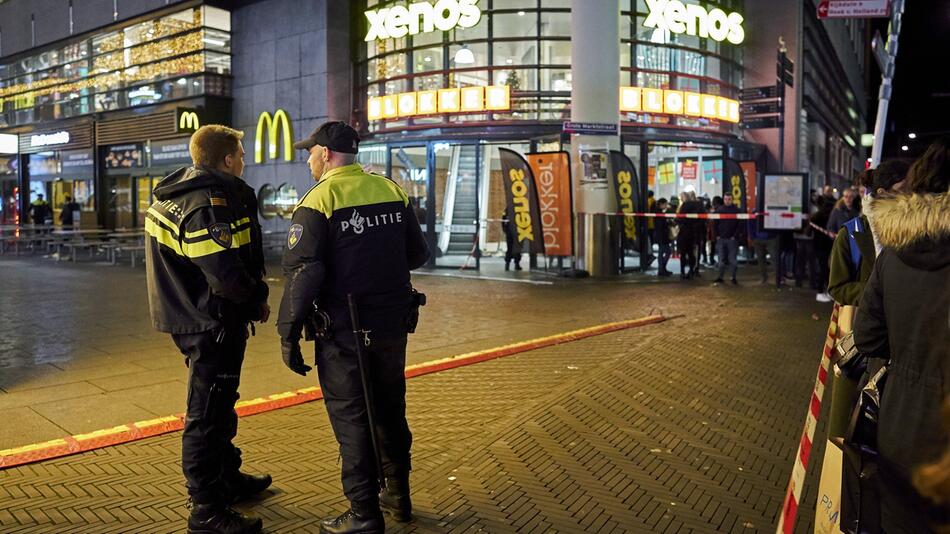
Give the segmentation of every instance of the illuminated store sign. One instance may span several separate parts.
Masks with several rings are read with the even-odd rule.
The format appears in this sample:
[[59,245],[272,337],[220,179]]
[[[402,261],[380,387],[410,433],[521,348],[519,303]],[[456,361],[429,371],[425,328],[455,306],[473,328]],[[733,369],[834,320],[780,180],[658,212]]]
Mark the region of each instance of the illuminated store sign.
[[0,154],[16,154],[19,152],[18,141],[18,136],[15,134],[0,134]]
[[268,134],[268,151],[270,159],[278,159],[278,134],[283,132],[284,161],[293,161],[293,136],[292,125],[289,118],[284,110],[278,109],[273,116],[267,111],[261,112],[257,125],[255,140],[255,162],[261,164],[264,160],[263,149],[264,135],[265,129]]
[[735,123],[739,123],[739,102],[734,100],[715,95],[704,94],[686,91],[633,87],[620,87],[620,112],[640,112],[654,114],[663,114],[712,119]]
[[404,6],[398,5],[388,8],[364,12],[371,25],[364,40],[368,42],[381,39],[398,38],[416,34],[437,31],[448,31],[456,27],[467,28],[475,26],[481,18],[481,9],[476,5],[478,0],[438,0],[434,5],[428,2],[417,2]]
[[645,0],[650,12],[643,25],[648,28],[655,28],[661,30],[667,30],[675,34],[684,34],[712,39],[721,42],[727,39],[730,43],[739,44],[743,42],[745,35],[742,23],[744,19],[741,14],[734,12],[727,14],[722,10],[717,8],[707,11],[703,6],[692,4],[685,4],[679,0]]
[[70,142],[70,134],[66,131],[62,131],[50,134],[46,134],[32,135],[30,139],[30,147],[38,147],[54,145],[65,144]]
[[506,110],[510,109],[510,86],[483,86],[410,92],[369,98],[367,108],[368,120],[393,119],[399,117],[405,117],[443,113],[467,113]]

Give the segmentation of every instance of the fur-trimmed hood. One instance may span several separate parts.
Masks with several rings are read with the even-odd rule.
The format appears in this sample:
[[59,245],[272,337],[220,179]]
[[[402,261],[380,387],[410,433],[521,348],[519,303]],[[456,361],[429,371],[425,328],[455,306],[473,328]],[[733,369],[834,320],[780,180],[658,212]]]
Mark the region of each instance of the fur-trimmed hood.
[[950,262],[950,192],[940,194],[901,194],[873,200],[870,204],[871,218],[875,233],[881,245],[895,250],[901,259],[912,266],[929,270],[937,269]]

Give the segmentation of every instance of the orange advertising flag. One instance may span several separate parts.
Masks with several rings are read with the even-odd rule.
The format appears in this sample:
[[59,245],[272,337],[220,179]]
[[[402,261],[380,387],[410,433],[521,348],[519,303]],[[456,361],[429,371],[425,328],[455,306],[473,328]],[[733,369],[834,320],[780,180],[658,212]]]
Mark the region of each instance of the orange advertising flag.
[[537,188],[545,250],[547,256],[571,256],[573,252],[573,226],[570,165],[568,152],[530,153],[525,156],[535,177]]

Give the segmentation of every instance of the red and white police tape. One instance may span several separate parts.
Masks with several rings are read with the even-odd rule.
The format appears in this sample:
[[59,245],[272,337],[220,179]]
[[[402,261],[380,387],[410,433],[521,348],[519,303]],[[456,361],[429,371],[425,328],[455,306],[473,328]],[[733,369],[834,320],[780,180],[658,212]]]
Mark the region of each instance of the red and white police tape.
[[831,371],[831,357],[837,337],[839,306],[836,302],[833,309],[815,384],[811,397],[803,431],[800,440],[793,467],[776,530],[776,534],[791,534],[794,530],[795,523],[806,476],[808,463],[819,416],[821,411],[821,405],[829,375]]
[[[579,212],[578,215],[606,215],[630,217],[653,218],[690,219],[723,220],[735,220],[733,219],[747,220],[769,215],[769,212],[745,213],[737,213],[733,214],[723,213],[659,213],[637,212]],[[774,215],[776,215],[782,218],[802,218],[801,214],[786,212],[782,212]]]

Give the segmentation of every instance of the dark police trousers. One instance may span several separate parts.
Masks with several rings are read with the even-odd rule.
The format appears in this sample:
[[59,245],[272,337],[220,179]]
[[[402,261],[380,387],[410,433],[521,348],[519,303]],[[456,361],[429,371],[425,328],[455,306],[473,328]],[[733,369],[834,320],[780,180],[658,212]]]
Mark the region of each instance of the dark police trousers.
[[[317,346],[317,370],[324,401],[335,436],[339,444],[342,461],[342,483],[345,495],[351,503],[376,503],[379,490],[376,475],[376,466],[367,417],[362,386],[352,332],[341,332],[329,341],[318,341]],[[388,477],[407,476],[410,469],[410,450],[412,437],[405,417],[406,403],[405,361],[407,337],[404,335],[386,338],[373,338],[370,347],[363,347],[373,391],[377,435],[380,445],[384,474]]]
[[204,504],[221,500],[223,491],[222,480],[236,475],[241,464],[241,451],[231,443],[236,435],[238,420],[234,407],[237,400],[241,368],[247,341],[247,325],[241,324],[226,327],[220,342],[216,330],[194,334],[176,334],[172,336],[176,344],[189,361],[189,377],[186,414],[182,439],[182,466],[189,494],[196,503]]

